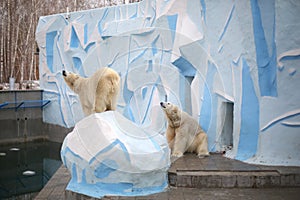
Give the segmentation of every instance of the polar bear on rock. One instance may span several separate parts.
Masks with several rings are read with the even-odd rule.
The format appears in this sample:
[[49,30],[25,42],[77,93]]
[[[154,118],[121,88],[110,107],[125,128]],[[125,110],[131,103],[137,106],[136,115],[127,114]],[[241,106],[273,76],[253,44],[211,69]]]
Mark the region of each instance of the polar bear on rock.
[[202,129],[196,120],[191,116],[185,112],[181,110],[175,105],[168,102],[161,102],[160,104],[165,114],[167,119],[168,125],[166,132],[166,136],[169,146],[171,150],[172,156],[179,157],[183,156],[185,152],[197,153],[198,156],[202,158],[202,157],[209,156],[208,147],[207,135]]
[[84,114],[87,116],[93,113],[98,113],[110,110],[116,110],[117,99],[120,88],[120,77],[118,73],[112,69],[107,67],[103,67],[95,72],[91,77],[86,78],[82,77],[77,74],[63,70],[62,74],[66,83],[74,92],[78,94]]

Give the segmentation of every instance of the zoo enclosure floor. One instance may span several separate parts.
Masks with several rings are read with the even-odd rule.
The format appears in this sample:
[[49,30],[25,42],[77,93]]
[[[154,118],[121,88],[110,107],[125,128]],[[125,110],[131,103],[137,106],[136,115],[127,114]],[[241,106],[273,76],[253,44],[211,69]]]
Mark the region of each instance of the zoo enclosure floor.
[[[133,200],[141,199],[145,200],[156,199],[172,199],[176,200],[195,199],[269,199],[298,199],[300,194],[300,167],[252,165],[235,160],[226,158],[220,154],[213,154],[200,160],[195,154],[187,154],[173,162],[169,170],[169,183],[170,187],[164,192],[147,196],[137,197],[116,197],[109,196],[101,198],[106,200],[109,199],[115,200],[124,199]],[[67,169],[62,165],[36,197],[35,200],[50,199],[72,199],[88,200],[96,199],[87,196],[69,191],[65,189],[71,177]]]

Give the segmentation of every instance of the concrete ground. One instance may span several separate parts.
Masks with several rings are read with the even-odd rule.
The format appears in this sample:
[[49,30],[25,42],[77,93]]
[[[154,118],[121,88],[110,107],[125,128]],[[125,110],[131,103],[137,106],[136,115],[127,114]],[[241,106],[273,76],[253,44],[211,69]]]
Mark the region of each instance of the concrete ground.
[[221,188],[204,188],[200,189],[190,188],[172,188],[167,191],[162,193],[144,197],[106,197],[102,200],[203,200],[263,200],[300,200],[300,188],[268,188],[260,189],[242,188],[244,189],[238,188],[233,188],[229,189]]
[[[188,154],[174,162],[169,170],[169,179],[170,187],[164,192],[147,196],[129,197],[112,197],[110,196],[101,198],[104,200],[159,200],[169,199],[175,200],[222,199],[226,200],[245,199],[253,199],[296,200],[300,199],[300,167],[289,167],[271,166],[251,165],[238,161],[226,158],[219,154],[213,154],[209,157],[201,159],[192,154]],[[96,199],[87,196],[69,191],[65,189],[70,179],[70,172],[62,165],[40,193],[36,196],[35,200],[50,199],[67,199],[89,200]]]

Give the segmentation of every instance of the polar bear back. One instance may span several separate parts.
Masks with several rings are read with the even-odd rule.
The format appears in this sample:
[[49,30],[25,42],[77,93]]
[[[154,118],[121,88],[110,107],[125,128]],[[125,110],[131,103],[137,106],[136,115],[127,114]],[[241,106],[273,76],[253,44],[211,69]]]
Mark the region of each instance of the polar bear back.
[[118,73],[111,69],[107,67],[103,67],[95,72],[92,76],[86,78],[78,76],[74,83],[74,90],[79,96],[80,102],[85,115],[87,116],[93,113],[99,112],[103,112],[109,110],[115,110],[116,108],[117,98],[119,91],[120,78]]

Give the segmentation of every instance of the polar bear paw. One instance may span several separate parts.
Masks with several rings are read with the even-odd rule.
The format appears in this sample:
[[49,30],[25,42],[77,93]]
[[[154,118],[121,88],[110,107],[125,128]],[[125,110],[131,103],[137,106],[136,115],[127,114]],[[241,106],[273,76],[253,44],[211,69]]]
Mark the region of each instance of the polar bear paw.
[[175,152],[171,155],[178,158],[183,156],[183,153],[181,152]]
[[209,156],[209,154],[198,154],[198,157],[201,159]]

